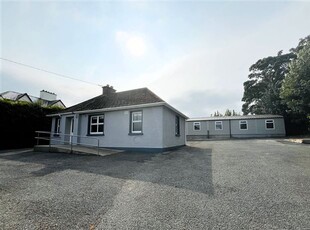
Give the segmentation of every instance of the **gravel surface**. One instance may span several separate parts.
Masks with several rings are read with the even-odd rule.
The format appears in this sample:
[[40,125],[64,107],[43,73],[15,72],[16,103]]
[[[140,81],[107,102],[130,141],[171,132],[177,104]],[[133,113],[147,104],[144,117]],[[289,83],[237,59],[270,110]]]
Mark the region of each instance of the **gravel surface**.
[[57,153],[40,153],[27,150],[0,152],[0,229],[244,229],[310,229],[310,146],[282,141],[261,139],[259,140],[242,140],[189,142],[187,147],[178,150],[160,154],[140,153],[117,153],[106,157],[77,155]]

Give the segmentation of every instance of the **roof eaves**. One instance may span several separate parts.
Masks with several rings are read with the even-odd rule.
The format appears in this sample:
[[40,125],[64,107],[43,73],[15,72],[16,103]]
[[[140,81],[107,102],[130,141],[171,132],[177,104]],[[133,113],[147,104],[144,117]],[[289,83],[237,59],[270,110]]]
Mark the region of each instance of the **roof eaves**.
[[180,115],[185,119],[188,119],[188,117],[184,114],[179,111],[167,103],[165,102],[164,106],[165,106],[170,109],[176,113]]
[[79,111],[66,112],[62,113],[49,114],[46,116],[50,117],[62,115],[77,114],[93,113],[102,112],[114,111],[123,110],[134,109],[139,108],[143,108],[161,106],[162,106],[168,103],[165,102],[158,102],[154,103],[142,104],[135,105],[125,106],[106,108],[98,109]]

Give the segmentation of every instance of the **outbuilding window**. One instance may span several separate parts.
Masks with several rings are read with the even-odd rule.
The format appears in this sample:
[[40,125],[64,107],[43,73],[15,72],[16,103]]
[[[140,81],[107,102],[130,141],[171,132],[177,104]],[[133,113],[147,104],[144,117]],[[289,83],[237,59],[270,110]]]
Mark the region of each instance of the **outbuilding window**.
[[248,125],[246,120],[241,120],[243,121],[239,121],[239,124],[240,130],[247,130],[248,129]]
[[223,126],[222,121],[215,121],[215,130],[222,130],[223,128]]
[[275,128],[274,121],[275,120],[265,120],[265,125],[266,129],[274,129]]
[[103,135],[104,133],[104,115],[93,115],[95,116],[90,116],[89,121],[90,119],[89,126],[89,134],[92,135]]
[[175,118],[175,134],[176,136],[180,136],[180,118],[181,117],[177,116]]
[[134,111],[136,112],[131,112],[131,128],[130,130],[132,134],[141,134],[142,132],[142,111]]
[[194,131],[200,131],[201,129],[201,123],[199,122],[195,122],[194,121],[193,126]]

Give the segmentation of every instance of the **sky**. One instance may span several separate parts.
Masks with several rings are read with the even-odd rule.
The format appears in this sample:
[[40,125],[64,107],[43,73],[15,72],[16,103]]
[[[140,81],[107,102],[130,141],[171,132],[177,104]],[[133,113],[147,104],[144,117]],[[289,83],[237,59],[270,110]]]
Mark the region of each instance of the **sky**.
[[299,39],[310,35],[310,1],[144,1],[1,1],[0,6],[1,13],[0,30],[0,57],[96,84],[76,81],[2,60],[0,60],[0,92],[9,91],[23,92],[35,96],[43,89],[57,94],[57,98],[62,100],[67,107],[99,95],[103,91],[99,85],[112,85],[118,92],[138,88],[147,87],[171,105],[189,117],[206,117],[217,111],[224,113],[227,108],[241,113],[243,84],[248,79],[249,67],[261,58],[277,55],[278,51],[288,52],[290,48],[297,46]]

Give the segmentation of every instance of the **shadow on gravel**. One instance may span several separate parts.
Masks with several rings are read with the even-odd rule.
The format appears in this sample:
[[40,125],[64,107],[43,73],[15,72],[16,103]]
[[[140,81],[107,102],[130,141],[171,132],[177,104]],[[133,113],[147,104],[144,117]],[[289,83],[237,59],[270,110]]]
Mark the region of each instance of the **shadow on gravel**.
[[74,170],[108,176],[116,178],[143,181],[163,185],[186,189],[207,194],[212,196],[214,194],[212,174],[212,150],[187,146],[178,150],[161,153],[143,153],[123,152],[110,155],[104,157],[92,155],[80,155],[61,153],[24,152],[1,156],[0,154],[0,159],[12,160],[30,164],[29,167],[31,170],[31,164],[41,164],[45,166],[42,169],[30,172],[30,176],[44,176],[53,173],[68,170]]

